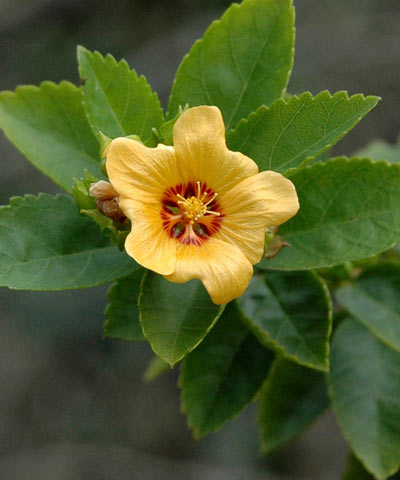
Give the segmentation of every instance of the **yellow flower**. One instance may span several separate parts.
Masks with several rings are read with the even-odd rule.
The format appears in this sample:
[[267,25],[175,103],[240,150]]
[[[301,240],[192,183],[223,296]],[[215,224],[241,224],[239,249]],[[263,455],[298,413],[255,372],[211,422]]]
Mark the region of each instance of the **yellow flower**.
[[253,265],[260,261],[263,254],[266,227],[281,224],[295,215],[299,207],[295,186],[279,173],[269,171],[259,172],[255,162],[241,153],[228,150],[225,141],[225,129],[221,113],[217,107],[201,106],[186,110],[177,121],[173,131],[174,147],[159,145],[155,148],[148,148],[139,142],[125,138],[117,138],[108,146],[106,166],[110,181],[120,196],[119,206],[132,223],[132,229],[126,240],[125,246],[127,253],[143,266],[165,276],[170,281],[181,283],[197,278],[202,281],[215,304],[224,304],[241,295],[246,290],[253,273]]

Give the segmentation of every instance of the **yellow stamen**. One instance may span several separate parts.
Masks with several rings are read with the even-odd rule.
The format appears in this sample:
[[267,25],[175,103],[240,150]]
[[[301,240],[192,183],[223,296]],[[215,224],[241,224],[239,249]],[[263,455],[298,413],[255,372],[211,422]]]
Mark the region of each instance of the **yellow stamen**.
[[218,193],[214,193],[213,197],[205,203],[206,206],[213,202],[218,195]]
[[201,188],[200,181],[198,181],[196,182],[197,186],[197,196],[199,199],[201,192]]
[[177,203],[182,206],[183,214],[189,222],[190,226],[194,224],[205,215],[208,214],[219,216],[221,212],[212,211],[207,208],[215,199],[217,197],[217,193],[214,193],[211,199],[204,203],[205,198],[211,193],[206,191],[201,194],[201,185],[200,181],[197,181],[197,196],[191,196],[187,198],[183,197],[180,193],[176,195],[180,199]]

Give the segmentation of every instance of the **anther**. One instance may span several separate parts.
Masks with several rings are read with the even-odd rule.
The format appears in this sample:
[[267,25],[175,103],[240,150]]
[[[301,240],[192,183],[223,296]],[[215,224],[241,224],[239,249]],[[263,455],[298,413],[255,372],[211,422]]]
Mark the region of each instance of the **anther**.
[[213,202],[218,195],[219,194],[215,192],[212,198],[205,203],[204,205],[206,206]]
[[198,181],[196,182],[197,186],[197,194],[198,198],[199,198],[201,194],[201,190],[200,181]]
[[[218,194],[211,191],[207,191],[202,192],[202,187],[200,181],[196,181],[196,196],[192,195],[185,198],[182,194],[177,194],[178,199],[177,204],[180,205],[180,208],[189,225],[193,225],[199,221],[203,216],[208,214],[218,216],[220,216],[220,213],[215,211],[209,210],[208,207],[214,201]],[[211,197],[206,203],[205,199],[209,196]]]

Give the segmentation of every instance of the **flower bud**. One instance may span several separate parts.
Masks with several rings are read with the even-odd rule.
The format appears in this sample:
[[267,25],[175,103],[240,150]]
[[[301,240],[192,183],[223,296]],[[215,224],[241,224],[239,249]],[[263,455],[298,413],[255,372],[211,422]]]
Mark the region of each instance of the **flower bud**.
[[288,242],[284,241],[284,240],[281,236],[277,235],[275,235],[271,241],[266,245],[266,249],[264,254],[264,258],[268,260],[273,258],[278,255],[281,250],[285,247],[289,247],[290,245]]
[[89,194],[94,197],[97,209],[104,215],[112,219],[116,223],[121,223],[125,219],[125,215],[119,207],[119,195],[112,185],[112,184],[106,181],[101,180],[91,185],[89,190]]

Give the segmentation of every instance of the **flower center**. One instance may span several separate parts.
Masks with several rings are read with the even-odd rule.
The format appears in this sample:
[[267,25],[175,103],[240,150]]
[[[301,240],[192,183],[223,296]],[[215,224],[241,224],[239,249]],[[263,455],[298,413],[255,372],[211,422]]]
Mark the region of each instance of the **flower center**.
[[211,189],[204,183],[198,181],[185,184],[179,184],[174,187],[168,188],[164,193],[162,200],[161,219],[162,217],[163,227],[170,237],[174,238],[180,243],[185,244],[200,245],[218,231],[224,216],[217,200],[218,194]]
[[209,199],[205,201],[210,195],[211,192],[205,191],[202,194],[201,189],[201,185],[199,181],[197,181],[196,184],[197,189],[196,196],[193,195],[187,198],[183,197],[181,194],[176,194],[179,199],[177,203],[180,205],[182,211],[185,218],[189,223],[193,225],[205,215],[208,214],[220,216],[220,212],[211,210],[207,207],[215,200],[218,194],[214,192]]

